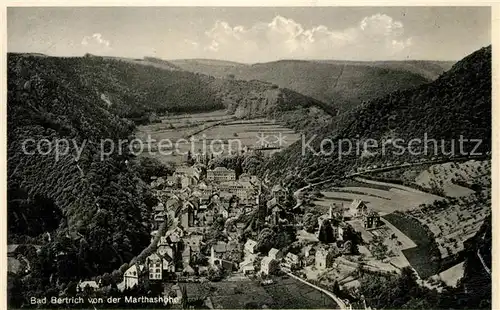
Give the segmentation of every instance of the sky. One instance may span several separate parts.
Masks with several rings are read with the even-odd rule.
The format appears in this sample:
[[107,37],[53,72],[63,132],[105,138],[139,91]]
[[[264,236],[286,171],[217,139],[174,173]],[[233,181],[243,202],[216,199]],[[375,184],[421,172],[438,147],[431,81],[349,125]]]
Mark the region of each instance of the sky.
[[278,7],[230,7],[55,7],[9,7],[7,14],[8,52],[34,52],[57,56],[80,56],[86,53],[135,58],[149,56],[167,59],[206,58],[252,63],[289,59],[381,60],[458,60],[478,49],[491,43],[491,12],[489,7]]

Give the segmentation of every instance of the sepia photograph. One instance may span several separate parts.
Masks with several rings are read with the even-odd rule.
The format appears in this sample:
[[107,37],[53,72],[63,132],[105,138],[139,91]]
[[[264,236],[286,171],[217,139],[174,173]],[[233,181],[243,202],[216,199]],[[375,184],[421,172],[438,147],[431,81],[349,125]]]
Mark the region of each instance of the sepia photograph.
[[6,200],[6,293],[8,309],[430,309],[492,309],[492,170],[492,85],[492,6],[312,6],[294,6],[11,6],[6,8]]

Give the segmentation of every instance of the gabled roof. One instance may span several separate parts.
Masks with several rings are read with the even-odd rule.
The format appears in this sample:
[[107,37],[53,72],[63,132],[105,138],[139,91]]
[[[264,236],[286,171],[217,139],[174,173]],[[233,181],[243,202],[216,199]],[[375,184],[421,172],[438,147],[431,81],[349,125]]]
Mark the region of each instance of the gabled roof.
[[162,263],[165,264],[170,264],[173,260],[167,253],[162,259]]
[[257,242],[251,239],[248,239],[245,244],[245,247],[255,247],[257,244]]
[[82,288],[84,288],[88,286],[92,288],[96,288],[95,289],[99,288],[99,287],[96,281],[83,281],[79,283],[79,287]]
[[156,253],[153,253],[146,258],[149,260],[161,260],[160,256]]
[[217,167],[211,171],[222,171],[231,172],[235,172],[232,170],[230,170],[224,167]]
[[134,272],[135,271],[137,276],[138,272],[138,269],[136,264],[135,264],[131,266],[124,272],[126,273],[130,272]]
[[375,217],[379,216],[378,212],[374,211],[375,210],[370,210],[368,214],[367,215],[367,216],[371,216]]
[[350,208],[355,208],[357,209],[362,207],[366,207],[366,206],[362,200],[356,199],[351,203]]
[[275,248],[273,248],[269,251],[268,256],[279,254],[278,253],[281,251]]
[[190,274],[194,274],[195,272],[195,270],[188,264],[186,264],[183,270],[183,271],[188,273]]

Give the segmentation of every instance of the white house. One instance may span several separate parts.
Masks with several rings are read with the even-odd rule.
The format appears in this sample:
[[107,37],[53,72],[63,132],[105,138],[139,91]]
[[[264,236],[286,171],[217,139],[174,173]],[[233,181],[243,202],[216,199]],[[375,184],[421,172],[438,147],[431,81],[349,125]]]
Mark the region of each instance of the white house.
[[280,249],[273,248],[269,251],[268,256],[279,261],[280,260],[283,258],[283,254]]
[[244,250],[249,253],[253,254],[255,253],[255,249],[257,245],[257,242],[251,239],[248,239],[246,243],[245,242]]
[[334,256],[333,253],[325,249],[321,249],[316,252],[315,259],[315,264],[316,268],[320,270],[328,268],[332,268],[334,260]]
[[211,181],[220,182],[228,181],[232,181],[236,180],[236,174],[234,170],[230,170],[226,168],[222,167],[218,167],[210,171],[209,169],[207,172],[207,180]]
[[270,257],[264,257],[261,262],[261,273],[262,273],[266,275],[274,274],[279,268],[279,264],[278,261]]
[[300,267],[300,260],[298,256],[294,254],[289,252],[285,257],[284,259],[283,266],[284,266],[289,269],[292,270],[297,268]]
[[139,284],[139,270],[136,264],[134,264],[128,268],[124,274],[123,279],[123,289],[120,290],[129,289],[130,289],[134,287]]
[[92,290],[94,291],[98,289],[99,289],[100,285],[95,281],[81,281],[78,283],[77,290],[77,291],[82,292],[88,287]]
[[149,273],[149,279],[152,280],[161,280],[162,278],[162,259],[155,253],[154,253],[149,256],[148,256],[146,260],[147,262]]
[[157,249],[158,255],[159,253],[162,257],[166,256],[169,256],[170,258],[174,258],[174,251],[172,247],[168,245],[162,244],[163,245],[159,245]]

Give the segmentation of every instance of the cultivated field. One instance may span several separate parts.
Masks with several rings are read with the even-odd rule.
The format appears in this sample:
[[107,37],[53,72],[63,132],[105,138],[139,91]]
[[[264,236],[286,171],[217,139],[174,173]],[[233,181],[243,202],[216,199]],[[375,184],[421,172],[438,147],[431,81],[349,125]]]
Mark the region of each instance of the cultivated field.
[[453,287],[457,285],[458,281],[463,277],[464,273],[464,262],[462,262],[432,277],[433,279],[440,280],[444,281],[446,284]]
[[[179,163],[185,160],[189,150],[193,154],[212,151],[225,155],[230,153],[235,154],[247,147],[251,148],[258,147],[275,147],[279,146],[283,148],[289,146],[300,138],[299,134],[271,120],[262,118],[245,120],[237,119],[232,115],[226,115],[224,111],[216,111],[208,113],[188,114],[163,117],[161,123],[139,126],[136,136],[145,144],[146,156],[154,157],[165,163],[171,162]],[[157,144],[159,140],[165,140],[162,145]],[[269,154],[274,151],[264,151],[265,154]],[[191,137],[195,138],[194,142],[189,141]],[[163,154],[158,153],[160,147]],[[153,142],[148,143],[148,137]],[[151,148],[151,152],[146,151]]]
[[382,214],[386,214],[396,211],[403,211],[408,210],[423,204],[427,204],[443,198],[405,186],[382,182],[367,180],[360,178],[356,178],[355,186],[339,187],[335,187],[320,192],[325,196],[314,203],[323,211],[326,212],[332,203],[344,204],[346,206],[352,201],[356,199],[362,200],[372,209]]

